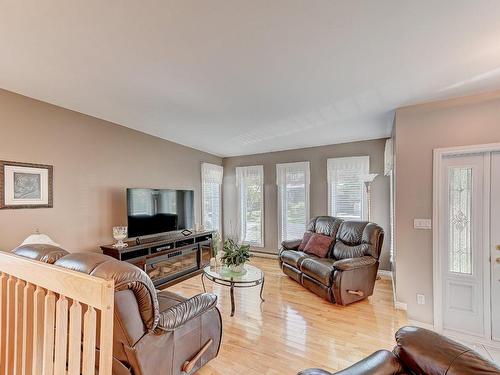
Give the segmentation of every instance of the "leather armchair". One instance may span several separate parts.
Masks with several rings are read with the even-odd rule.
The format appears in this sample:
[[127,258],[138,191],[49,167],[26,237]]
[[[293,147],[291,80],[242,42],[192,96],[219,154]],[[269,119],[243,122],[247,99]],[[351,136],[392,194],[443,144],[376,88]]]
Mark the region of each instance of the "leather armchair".
[[[500,368],[482,357],[474,351],[467,347],[434,332],[422,328],[412,327],[403,327],[396,334],[396,345],[392,351],[382,350],[376,352],[348,368],[334,374],[337,375],[387,375],[408,374],[447,375],[472,374],[479,375],[500,374]],[[301,372],[297,375],[332,375],[331,373],[320,369],[308,369]]]
[[321,258],[298,250],[301,240],[283,241],[279,258],[280,266],[285,274],[316,294],[334,303],[345,305],[361,300],[373,294],[373,290],[376,278],[384,235],[383,229],[375,223],[363,221],[345,221],[341,219],[327,216],[312,218],[306,230],[312,233],[320,233],[334,238],[326,258]]
[[[217,356],[221,344],[222,322],[220,313],[216,306],[217,298],[214,294],[203,293],[187,299],[168,291],[157,291],[149,277],[140,269],[126,262],[119,261],[106,255],[93,253],[69,253],[35,244],[14,249],[15,254],[37,260],[51,262],[57,266],[115,281],[115,306],[113,340],[113,375],[176,375],[194,373],[209,361]],[[188,372],[182,370],[194,357]]]

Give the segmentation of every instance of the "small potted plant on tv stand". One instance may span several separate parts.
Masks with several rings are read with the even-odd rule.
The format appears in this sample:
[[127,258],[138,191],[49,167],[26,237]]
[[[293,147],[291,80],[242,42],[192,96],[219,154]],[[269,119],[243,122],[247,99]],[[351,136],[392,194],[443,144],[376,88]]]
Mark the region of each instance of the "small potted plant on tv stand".
[[233,239],[228,239],[224,241],[224,254],[222,258],[222,261],[229,271],[235,273],[245,273],[244,265],[250,258],[250,245],[239,244]]

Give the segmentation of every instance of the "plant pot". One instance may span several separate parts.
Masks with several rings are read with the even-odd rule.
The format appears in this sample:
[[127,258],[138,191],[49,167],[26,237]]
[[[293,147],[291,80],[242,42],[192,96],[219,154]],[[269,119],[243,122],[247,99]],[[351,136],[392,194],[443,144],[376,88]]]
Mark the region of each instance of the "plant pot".
[[236,273],[245,273],[244,264],[239,264],[241,265],[231,265],[228,267],[231,272]]

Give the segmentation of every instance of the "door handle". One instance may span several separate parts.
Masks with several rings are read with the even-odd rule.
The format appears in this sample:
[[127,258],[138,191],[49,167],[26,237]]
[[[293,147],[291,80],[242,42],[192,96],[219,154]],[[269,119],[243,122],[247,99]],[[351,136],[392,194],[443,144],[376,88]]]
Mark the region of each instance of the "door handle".
[[496,263],[499,264],[500,264],[500,257],[496,258]]

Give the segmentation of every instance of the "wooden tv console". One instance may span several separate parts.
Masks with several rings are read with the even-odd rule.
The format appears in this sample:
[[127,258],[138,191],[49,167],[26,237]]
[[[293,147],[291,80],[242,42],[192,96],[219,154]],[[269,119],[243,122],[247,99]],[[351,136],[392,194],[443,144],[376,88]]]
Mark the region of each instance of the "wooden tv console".
[[212,239],[214,231],[199,231],[187,235],[177,232],[157,238],[143,240],[138,244],[134,241],[127,242],[128,246],[123,248],[116,248],[111,245],[101,246],[103,253],[117,259],[131,263],[144,270],[150,277],[156,287],[168,287],[202,272],[204,266],[208,264],[213,254]]

